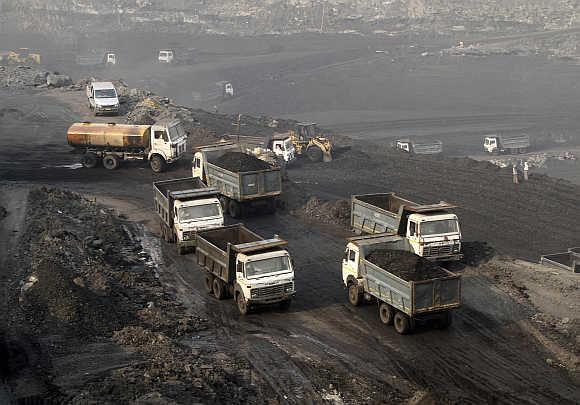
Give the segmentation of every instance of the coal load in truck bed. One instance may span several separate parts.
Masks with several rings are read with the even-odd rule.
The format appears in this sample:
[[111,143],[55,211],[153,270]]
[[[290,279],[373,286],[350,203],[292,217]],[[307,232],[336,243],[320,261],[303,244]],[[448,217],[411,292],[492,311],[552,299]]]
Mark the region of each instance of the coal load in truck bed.
[[212,163],[227,170],[235,172],[240,172],[264,170],[269,169],[270,165],[266,162],[255,157],[254,156],[239,152],[228,152],[223,155],[215,159]]
[[375,250],[366,257],[366,260],[386,270],[400,278],[406,281],[421,281],[448,276],[448,274],[440,267],[426,259],[425,259],[410,252],[398,250]]

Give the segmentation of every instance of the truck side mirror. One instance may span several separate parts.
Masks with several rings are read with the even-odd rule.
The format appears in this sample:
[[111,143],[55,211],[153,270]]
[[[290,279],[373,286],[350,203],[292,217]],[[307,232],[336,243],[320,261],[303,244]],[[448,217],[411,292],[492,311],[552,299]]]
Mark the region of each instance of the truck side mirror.
[[243,273],[243,264],[242,262],[238,262],[236,266],[236,272],[239,273]]

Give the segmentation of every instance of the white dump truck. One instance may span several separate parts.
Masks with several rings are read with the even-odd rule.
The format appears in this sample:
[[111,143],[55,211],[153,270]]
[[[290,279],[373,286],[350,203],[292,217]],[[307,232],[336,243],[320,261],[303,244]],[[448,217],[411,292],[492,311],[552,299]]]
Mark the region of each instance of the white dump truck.
[[354,231],[363,234],[370,234],[391,232],[408,239],[414,253],[422,257],[438,261],[446,261],[459,260],[463,257],[461,249],[462,245],[462,237],[457,216],[450,211],[457,207],[444,201],[434,204],[419,204],[398,196],[394,193],[379,193],[375,194],[353,195],[351,201],[351,226]]
[[406,152],[411,154],[422,155],[429,155],[438,154],[442,153],[443,149],[442,141],[438,140],[426,141],[419,141],[408,139],[400,139],[395,141],[395,148],[400,151]]
[[195,150],[192,166],[192,175],[201,179],[211,187],[215,187],[220,193],[220,200],[224,209],[232,218],[238,218],[244,215],[248,210],[259,210],[263,213],[275,213],[278,199],[281,193],[282,184],[280,167],[271,164],[243,151],[239,144],[225,143],[219,143],[200,147]]
[[197,240],[196,236],[198,231],[224,226],[224,219],[221,205],[217,197],[219,192],[214,188],[210,188],[197,178],[181,178],[176,179],[153,182],[154,196],[154,208],[160,220],[160,230],[161,236],[165,241],[176,244],[179,255],[195,249]]
[[528,134],[507,135],[501,134],[496,134],[494,135],[488,135],[484,137],[483,143],[484,151],[493,154],[507,153],[512,154],[517,154],[526,153],[531,143],[530,138]]
[[278,303],[283,310],[289,308],[292,298],[295,294],[294,271],[290,254],[285,248],[287,242],[276,236],[270,239],[265,239],[240,224],[201,231],[197,232],[197,244],[196,253],[197,263],[205,270],[204,285],[207,292],[212,294],[219,300],[229,297],[233,297],[241,314],[246,315],[253,306]]
[[106,169],[117,169],[122,161],[145,160],[149,161],[151,168],[154,172],[162,172],[167,164],[171,164],[179,160],[184,154],[186,150],[187,134],[179,120],[161,120],[153,125],[130,125],[110,123],[92,123],[88,122],[74,123],[67,131],[67,142],[79,153],[83,154],[82,162],[85,167],[90,168],[96,167],[100,160]]
[[406,334],[412,331],[418,322],[435,321],[438,328],[447,328],[452,322],[452,310],[461,306],[461,277],[415,254],[406,238],[392,234],[375,234],[348,239],[342,263],[342,282],[348,290],[348,300],[355,307],[366,301],[376,300],[378,302],[379,316],[382,322],[387,325],[394,325],[396,331],[401,334]]
[[86,92],[89,108],[94,111],[94,115],[106,115],[104,114],[119,115],[120,103],[117,92],[112,82],[90,82],[86,88]]
[[287,164],[296,160],[296,151],[292,140],[288,134],[281,133],[276,133],[272,135],[260,136],[232,135],[227,135],[227,138],[236,143],[240,144],[245,151],[259,157],[267,153],[272,153]]

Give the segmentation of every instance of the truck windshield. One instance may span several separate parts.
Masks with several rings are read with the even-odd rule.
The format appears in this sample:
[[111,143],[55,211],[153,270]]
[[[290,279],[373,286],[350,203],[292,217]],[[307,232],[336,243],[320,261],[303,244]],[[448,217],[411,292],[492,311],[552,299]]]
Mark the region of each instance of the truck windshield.
[[185,130],[183,129],[182,125],[176,125],[174,126],[169,128],[169,136],[171,140],[176,140],[186,136]]
[[95,95],[95,98],[113,98],[117,97],[115,89],[99,89],[101,90],[96,90],[94,91]]
[[201,219],[220,216],[220,211],[218,203],[213,203],[209,204],[195,206],[183,207],[179,208],[179,218],[180,222],[199,220]]
[[291,139],[286,139],[284,142],[284,147],[286,151],[290,151],[292,149],[293,145]]
[[421,235],[434,235],[441,234],[458,233],[458,225],[456,219],[450,219],[448,220],[441,220],[425,222],[421,222]]
[[246,264],[246,278],[255,278],[269,274],[274,273],[290,271],[290,261],[288,256],[280,256],[261,260],[251,261]]

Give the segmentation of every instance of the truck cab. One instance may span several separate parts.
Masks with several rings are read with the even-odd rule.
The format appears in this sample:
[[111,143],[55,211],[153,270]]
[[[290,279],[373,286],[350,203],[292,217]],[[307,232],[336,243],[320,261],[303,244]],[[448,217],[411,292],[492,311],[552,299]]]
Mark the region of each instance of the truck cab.
[[165,63],[169,64],[173,63],[174,59],[174,51],[170,49],[163,49],[158,52],[158,62],[161,63]]
[[415,213],[408,216],[406,232],[406,236],[412,248],[414,253],[420,256],[434,260],[450,260],[456,257],[460,257],[462,236],[460,231],[458,217],[454,214],[423,214]]
[[162,171],[166,163],[172,163],[182,157],[186,150],[187,134],[180,120],[160,120],[151,126],[151,145],[148,157],[151,163],[152,169],[157,172]]
[[288,163],[296,159],[296,153],[294,145],[291,138],[285,135],[274,135],[270,141],[268,145],[269,149],[273,151],[275,155],[282,159],[284,162]]
[[411,142],[407,140],[397,140],[396,143],[396,149],[410,153],[411,153]]
[[349,242],[347,245],[344,256],[342,262],[342,276],[343,282],[345,287],[349,287],[352,283],[357,284],[359,279],[361,278],[358,265],[359,259],[359,246],[352,242]]
[[175,234],[178,242],[182,242],[186,245],[189,241],[192,243],[196,233],[201,230],[224,226],[224,217],[220,201],[215,197],[211,198],[181,201],[177,199],[174,203],[173,221]]
[[291,259],[289,253],[285,250],[282,249],[266,252],[261,251],[256,254],[250,252],[244,253],[238,253],[236,260],[236,283],[240,293],[242,293],[247,304],[266,304],[274,302],[279,302],[281,298],[285,298],[289,299],[295,292],[294,281],[294,271]]
[[107,52],[105,56],[105,63],[109,65],[116,65],[117,63],[117,57],[116,53],[112,52]]
[[497,153],[500,151],[499,148],[499,140],[497,136],[485,136],[484,139],[484,150],[489,153]]
[[224,88],[223,93],[224,97],[232,97],[234,96],[234,92],[233,85],[229,82],[227,82],[224,84]]
[[103,114],[111,114],[116,115],[119,113],[120,105],[119,98],[113,83],[109,82],[92,82],[87,85],[86,92],[89,106],[94,112],[95,115]]

